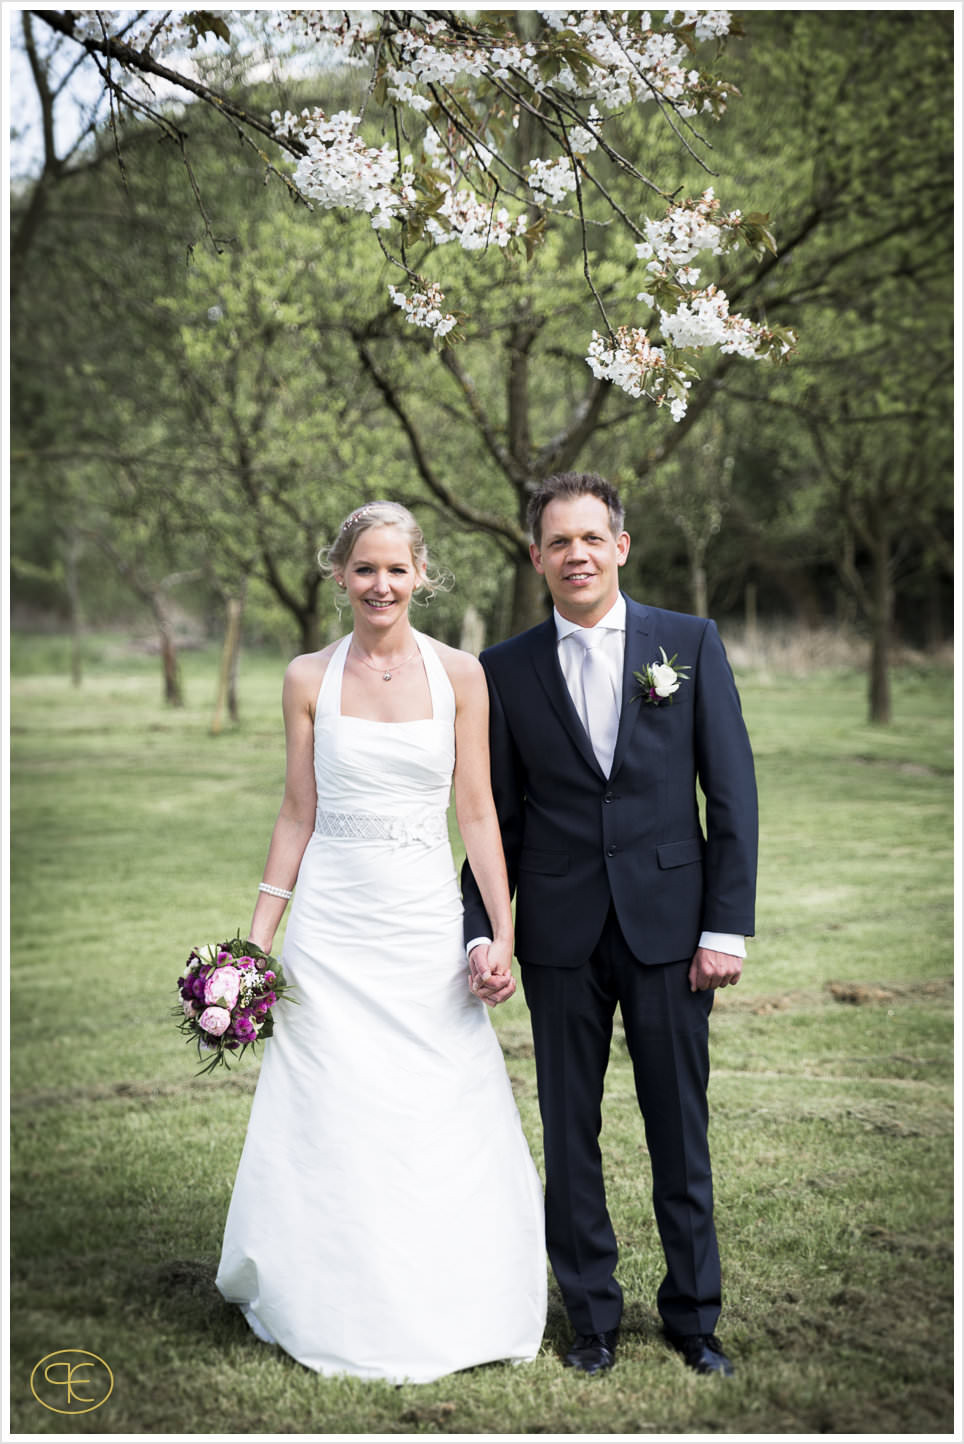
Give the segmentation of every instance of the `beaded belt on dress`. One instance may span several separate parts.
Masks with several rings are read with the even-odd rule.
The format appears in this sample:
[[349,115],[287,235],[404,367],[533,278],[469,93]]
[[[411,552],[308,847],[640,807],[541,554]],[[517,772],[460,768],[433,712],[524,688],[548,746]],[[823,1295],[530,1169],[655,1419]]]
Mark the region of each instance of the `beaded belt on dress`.
[[325,837],[365,840],[390,841],[403,845],[416,843],[434,844],[448,839],[447,815],[444,810],[433,809],[412,815],[390,816],[361,813],[336,813],[319,810],[316,814],[315,832]]

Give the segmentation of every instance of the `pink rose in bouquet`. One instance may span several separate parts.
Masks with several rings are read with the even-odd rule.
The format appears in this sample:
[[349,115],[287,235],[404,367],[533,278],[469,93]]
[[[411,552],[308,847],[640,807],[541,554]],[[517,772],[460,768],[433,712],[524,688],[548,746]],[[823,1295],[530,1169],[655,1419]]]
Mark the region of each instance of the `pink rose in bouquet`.
[[231,1014],[228,1009],[216,1006],[208,1006],[200,1015],[198,1022],[199,1027],[204,1031],[216,1037],[223,1035],[231,1024]]
[[234,966],[219,966],[206,980],[204,988],[204,1001],[208,1004],[216,1004],[229,1010],[233,1009],[238,1000],[241,982],[241,976]]

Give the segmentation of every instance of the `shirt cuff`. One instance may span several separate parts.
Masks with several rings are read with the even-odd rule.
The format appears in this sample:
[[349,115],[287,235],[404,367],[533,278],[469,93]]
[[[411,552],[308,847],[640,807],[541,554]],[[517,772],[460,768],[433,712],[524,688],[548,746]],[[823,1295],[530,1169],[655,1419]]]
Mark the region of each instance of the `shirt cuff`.
[[745,936],[708,931],[704,931],[701,935],[698,946],[742,958],[746,958]]
[[472,939],[466,944],[465,951],[467,960],[474,947],[483,944],[491,944],[492,940],[489,936],[480,936]]

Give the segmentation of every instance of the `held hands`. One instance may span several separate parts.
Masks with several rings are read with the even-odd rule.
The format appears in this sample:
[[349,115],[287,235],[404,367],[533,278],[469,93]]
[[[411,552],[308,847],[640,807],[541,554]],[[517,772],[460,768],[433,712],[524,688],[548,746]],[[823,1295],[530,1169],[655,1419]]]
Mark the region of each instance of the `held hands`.
[[496,941],[488,944],[478,944],[469,956],[469,981],[471,990],[491,1008],[506,1001],[515,993],[516,984],[511,972],[511,944]]
[[743,959],[737,956],[701,947],[697,949],[689,969],[690,991],[704,991],[738,983],[742,973]]

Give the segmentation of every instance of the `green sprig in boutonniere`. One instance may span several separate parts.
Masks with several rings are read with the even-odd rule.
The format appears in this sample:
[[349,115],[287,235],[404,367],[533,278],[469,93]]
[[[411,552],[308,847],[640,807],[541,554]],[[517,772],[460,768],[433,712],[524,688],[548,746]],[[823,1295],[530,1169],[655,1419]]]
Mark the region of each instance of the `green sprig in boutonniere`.
[[631,700],[638,700],[658,706],[665,702],[672,704],[673,696],[682,682],[689,681],[690,665],[677,665],[677,653],[668,658],[664,648],[660,645],[661,661],[655,661],[646,666],[643,671],[637,671],[633,674],[641,689]]

